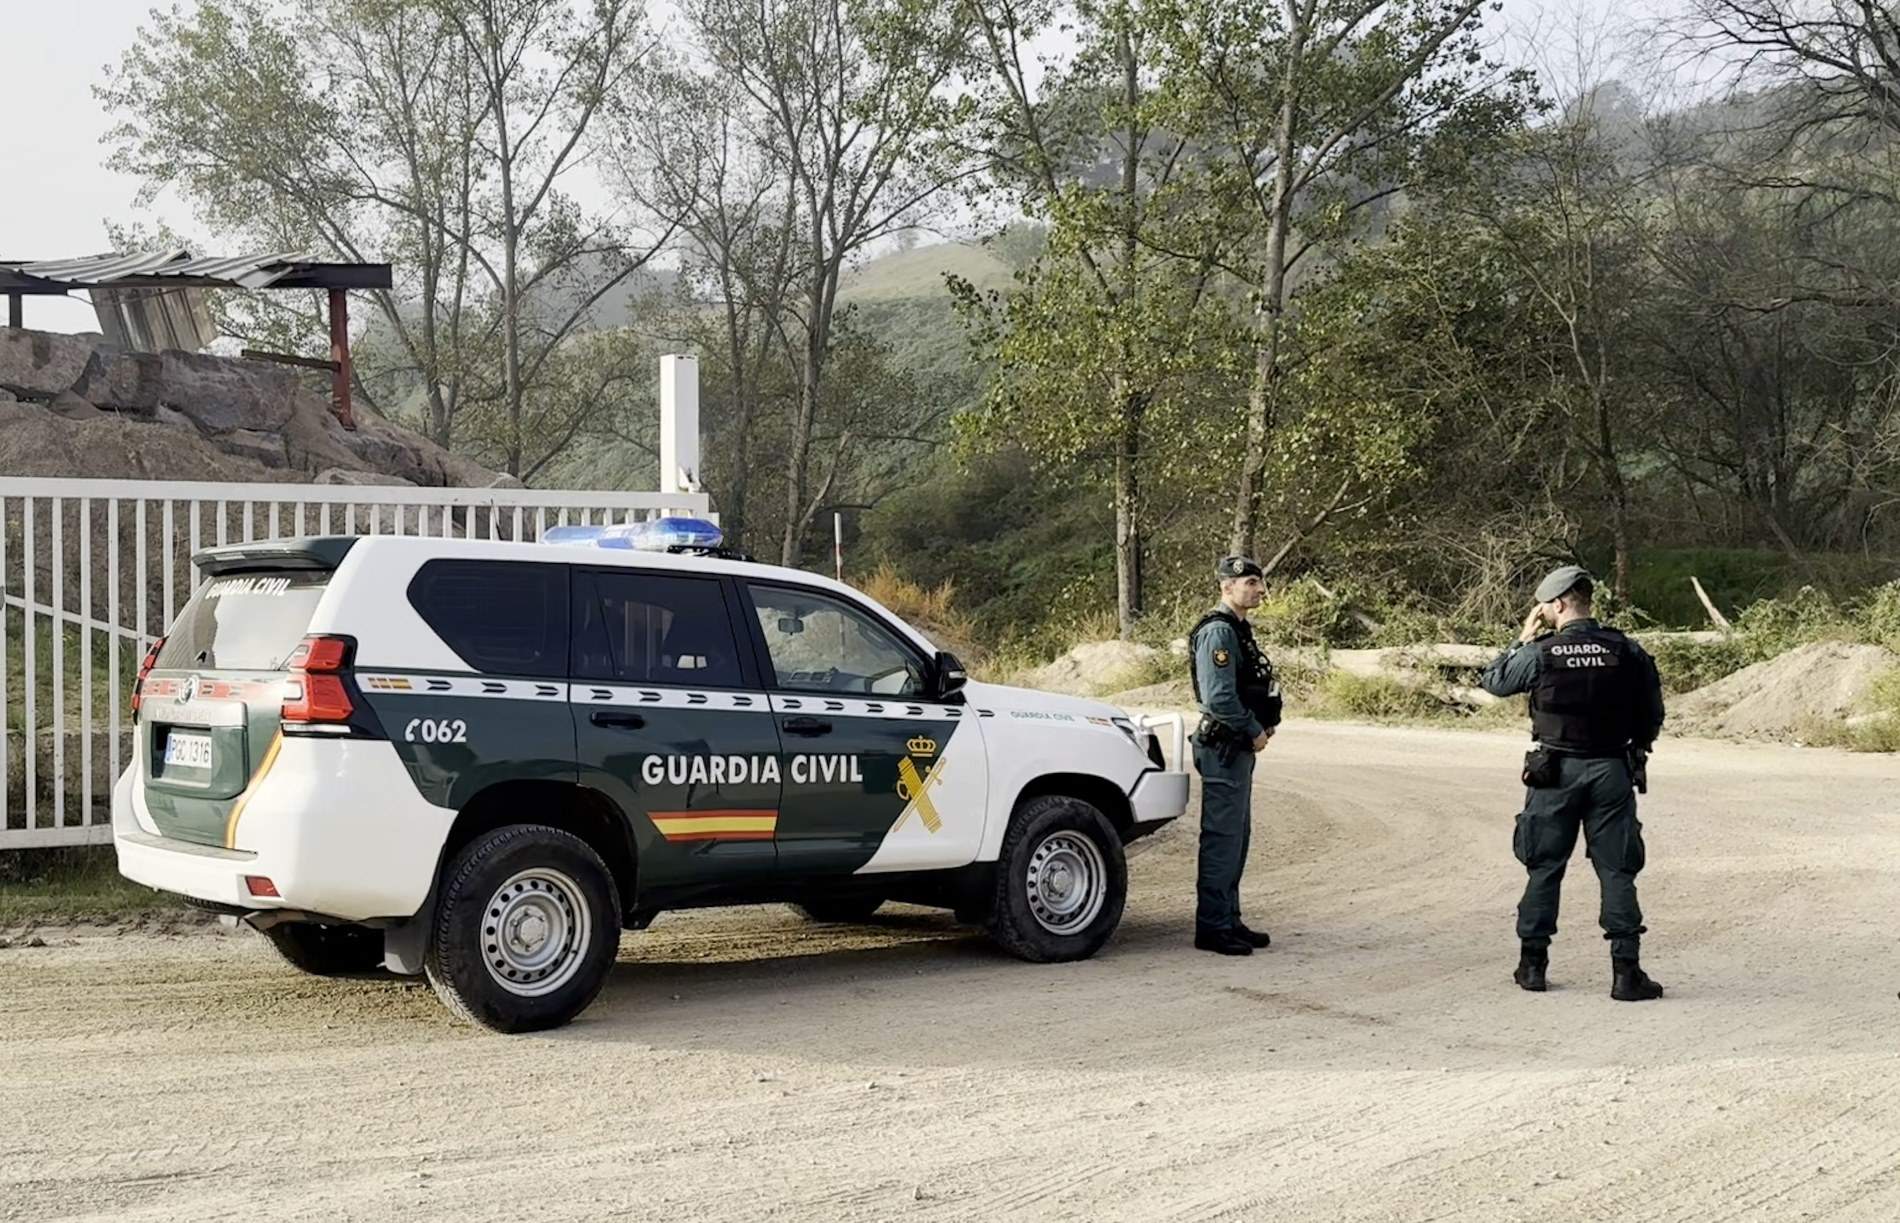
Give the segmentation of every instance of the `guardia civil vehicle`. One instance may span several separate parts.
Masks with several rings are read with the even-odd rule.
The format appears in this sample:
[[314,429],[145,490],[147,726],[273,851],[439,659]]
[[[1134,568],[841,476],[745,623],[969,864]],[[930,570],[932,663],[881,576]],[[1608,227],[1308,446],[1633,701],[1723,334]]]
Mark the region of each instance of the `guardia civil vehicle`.
[[114,840],[122,874],[253,925],[296,967],[315,974],[423,973],[451,1012],[497,1031],[558,1027],[584,1010],[605,983],[623,929],[642,930],[666,910],[744,903],[789,902],[815,921],[863,921],[888,900],[949,908],[1028,961],[1068,961],[1095,954],[1119,923],[1127,885],[1124,845],[1183,814],[1188,777],[1167,767],[1155,734],[1108,704],[969,681],[959,661],[858,590],[810,573],[752,562],[724,551],[710,523],[666,519],[623,528],[564,528],[535,543],[380,536],[307,538],[218,547],[195,556],[204,581],[142,665],[133,699],[138,749],[112,793]]

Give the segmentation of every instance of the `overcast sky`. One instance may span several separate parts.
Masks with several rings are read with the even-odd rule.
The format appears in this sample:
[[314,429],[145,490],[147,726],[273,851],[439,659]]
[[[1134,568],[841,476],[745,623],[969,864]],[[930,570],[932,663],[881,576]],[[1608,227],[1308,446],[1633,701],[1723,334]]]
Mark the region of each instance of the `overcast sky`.
[[[174,201],[163,201],[147,212],[136,208],[137,182],[106,169],[101,139],[110,122],[92,93],[107,64],[116,64],[154,4],[147,0],[0,0],[0,41],[7,46],[7,115],[0,123],[0,260],[21,260],[70,257],[107,250],[106,221],[168,222],[184,233],[196,232],[191,216]],[[1588,29],[1628,28],[1632,16],[1653,15],[1664,0],[1506,0],[1498,20],[1512,59],[1534,57],[1556,39],[1569,40],[1580,12]],[[26,325],[50,330],[79,331],[97,328],[90,306],[81,299],[32,298],[25,305]]]

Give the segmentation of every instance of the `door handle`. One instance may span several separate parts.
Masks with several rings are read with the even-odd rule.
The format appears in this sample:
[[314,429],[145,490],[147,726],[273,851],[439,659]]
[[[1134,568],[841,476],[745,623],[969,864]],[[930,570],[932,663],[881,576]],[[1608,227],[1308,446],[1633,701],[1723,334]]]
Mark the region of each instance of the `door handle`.
[[815,736],[829,734],[832,729],[832,724],[826,720],[810,717],[793,717],[785,720],[782,725],[787,733],[804,736]]
[[646,718],[634,712],[598,710],[591,713],[591,720],[595,725],[607,728],[624,729],[640,729],[646,727]]

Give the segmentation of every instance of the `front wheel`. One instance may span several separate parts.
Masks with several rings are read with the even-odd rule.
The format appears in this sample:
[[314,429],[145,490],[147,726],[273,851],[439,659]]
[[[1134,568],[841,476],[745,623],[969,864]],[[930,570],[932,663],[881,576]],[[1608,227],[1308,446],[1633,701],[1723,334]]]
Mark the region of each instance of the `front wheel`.
[[1126,863],[1122,843],[1108,819],[1094,805],[1070,796],[1050,795],[1031,800],[1017,811],[999,854],[990,932],[1002,947],[1022,959],[1043,963],[1084,959],[1098,951],[1117,927],[1126,902]]
[[462,849],[451,862],[443,880],[424,972],[439,998],[457,1016],[499,1032],[514,1033],[551,1029],[569,1022],[592,1002],[606,981],[617,952],[620,926],[618,894],[611,873],[593,848],[569,833],[539,825],[513,825],[485,834]]

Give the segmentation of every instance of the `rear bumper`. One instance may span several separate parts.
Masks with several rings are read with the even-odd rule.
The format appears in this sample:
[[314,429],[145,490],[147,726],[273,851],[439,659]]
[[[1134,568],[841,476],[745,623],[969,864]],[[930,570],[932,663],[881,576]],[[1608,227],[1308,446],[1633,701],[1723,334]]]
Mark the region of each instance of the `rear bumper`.
[[[455,813],[424,801],[390,743],[364,740],[287,740],[269,772],[256,779],[230,847],[207,846],[162,835],[145,806],[137,763],[122,775],[112,791],[113,834],[121,874],[137,883],[205,901],[257,911],[294,910],[351,921],[408,917],[420,910],[432,883]],[[268,877],[280,895],[258,898],[247,889],[245,876]]]

